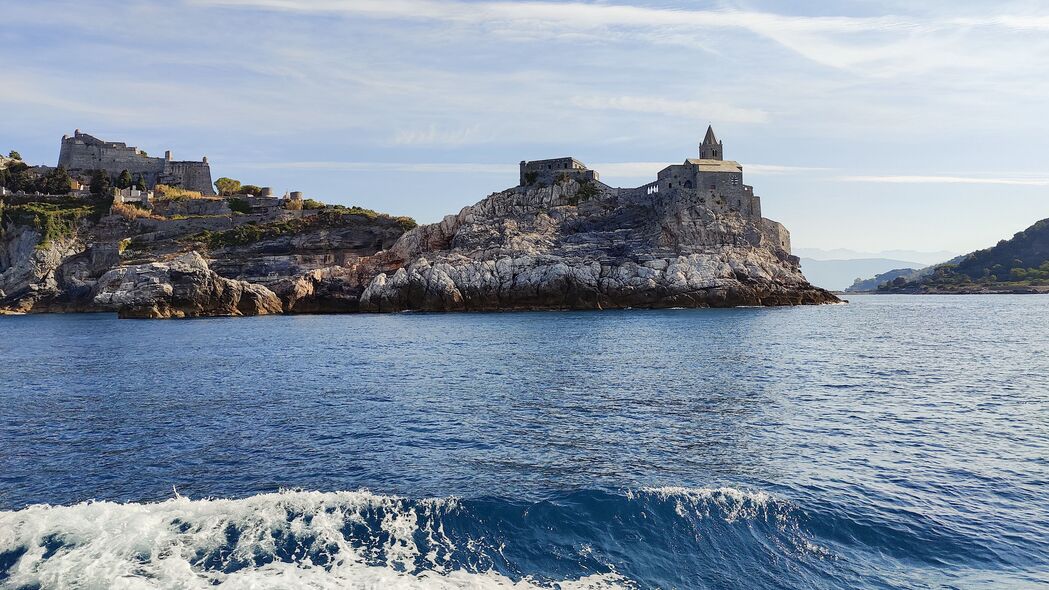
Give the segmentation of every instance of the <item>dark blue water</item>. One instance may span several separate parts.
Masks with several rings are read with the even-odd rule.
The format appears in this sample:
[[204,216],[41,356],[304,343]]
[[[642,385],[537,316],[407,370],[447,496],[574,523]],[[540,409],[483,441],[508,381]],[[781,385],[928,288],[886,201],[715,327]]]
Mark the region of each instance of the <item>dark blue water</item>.
[[867,296],[844,306],[767,309],[267,317],[181,321],[130,321],[102,315],[0,317],[0,587],[7,588],[299,588],[815,588],[1049,588],[1049,298],[1034,296]]

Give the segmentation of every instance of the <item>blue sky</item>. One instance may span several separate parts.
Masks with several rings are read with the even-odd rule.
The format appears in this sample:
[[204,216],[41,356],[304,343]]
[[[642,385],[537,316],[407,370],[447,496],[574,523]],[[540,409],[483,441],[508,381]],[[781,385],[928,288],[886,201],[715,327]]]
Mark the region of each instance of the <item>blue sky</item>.
[[987,246],[1049,215],[1049,5],[1036,2],[562,2],[383,0],[281,0],[61,1],[7,2],[0,25],[0,150],[18,149],[31,163],[57,162],[60,136],[77,129],[159,154],[170,147],[179,159],[208,155],[214,173],[338,203],[355,204],[432,221],[516,183],[518,160],[572,155],[585,161],[612,185],[635,186],[648,181],[661,166],[692,157],[708,122],[725,142],[726,156],[743,163],[747,180],[763,198],[764,214],[787,225],[798,247],[966,251]]

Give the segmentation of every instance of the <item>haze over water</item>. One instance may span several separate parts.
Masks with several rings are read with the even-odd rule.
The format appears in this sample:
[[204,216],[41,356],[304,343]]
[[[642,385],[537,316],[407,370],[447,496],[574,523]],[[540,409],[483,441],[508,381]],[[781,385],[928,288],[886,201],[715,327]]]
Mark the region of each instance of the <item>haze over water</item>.
[[474,587],[783,588],[1034,588],[1049,585],[1049,360],[1046,356],[1049,299],[1031,296],[865,296],[848,305],[775,309],[629,311],[617,312],[293,316],[172,322],[122,321],[106,314],[0,317],[0,588],[54,584],[101,588],[115,574],[126,588],[202,588],[221,580],[233,587]]

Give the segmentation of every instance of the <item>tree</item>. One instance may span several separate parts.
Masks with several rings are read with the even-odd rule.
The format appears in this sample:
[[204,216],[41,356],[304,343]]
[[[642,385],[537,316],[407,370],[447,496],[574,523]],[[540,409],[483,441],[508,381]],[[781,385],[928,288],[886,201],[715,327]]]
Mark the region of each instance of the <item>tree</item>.
[[244,194],[256,196],[261,196],[262,192],[262,188],[258,186],[254,185],[242,185],[239,189],[239,194]]
[[145,181],[140,175],[136,175],[134,183],[134,188],[141,191],[147,191],[147,186]]
[[8,157],[19,161],[22,161],[22,157],[19,152],[15,151],[16,150],[11,150]]
[[112,188],[112,183],[108,173],[102,170],[95,170],[92,175],[90,183],[90,190],[93,195],[102,196],[109,194]]
[[226,177],[221,177],[213,183],[221,196],[230,196],[238,193],[241,187],[241,182],[237,180]]
[[133,185],[133,181],[132,177],[130,173],[126,168],[120,174],[117,179],[115,185],[118,189],[125,189],[129,188]]
[[42,194],[57,195],[63,195],[69,193],[71,189],[71,177],[63,167],[58,167],[48,172],[39,179],[37,188]]
[[36,190],[36,179],[33,174],[28,165],[20,161],[9,165],[5,168],[6,182],[5,186],[11,190],[16,192],[18,191],[31,192]]

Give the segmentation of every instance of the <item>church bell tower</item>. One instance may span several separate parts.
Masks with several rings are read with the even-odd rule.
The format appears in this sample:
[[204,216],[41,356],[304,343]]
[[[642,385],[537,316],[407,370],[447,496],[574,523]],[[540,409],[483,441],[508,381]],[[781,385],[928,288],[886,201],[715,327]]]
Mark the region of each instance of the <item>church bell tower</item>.
[[709,124],[704,138],[699,148],[700,152],[700,159],[723,160],[723,146],[722,142],[718,140],[712,128]]

